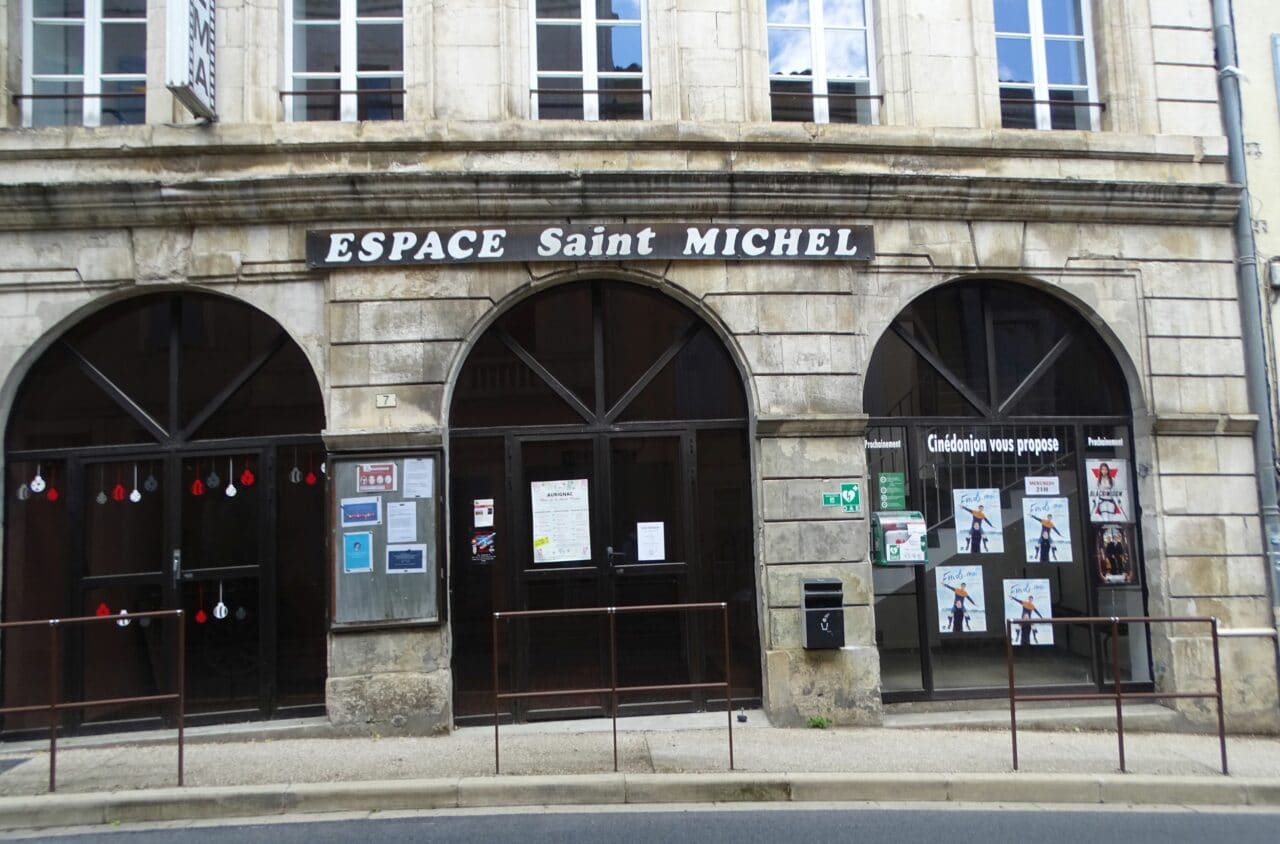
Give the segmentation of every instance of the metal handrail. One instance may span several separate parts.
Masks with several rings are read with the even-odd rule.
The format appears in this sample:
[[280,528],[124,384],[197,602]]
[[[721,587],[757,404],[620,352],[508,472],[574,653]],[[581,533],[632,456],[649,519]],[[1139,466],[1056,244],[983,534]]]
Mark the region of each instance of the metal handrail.
[[[184,786],[185,659],[185,628],[183,624],[184,610],[177,609],[131,613],[124,615],[98,615],[68,618],[0,622],[0,630],[47,626],[50,632],[49,704],[0,707],[0,715],[44,711],[50,713],[49,736],[50,745],[49,792],[56,792],[56,767],[58,715],[61,711],[130,704],[174,701],[176,705],[178,764],[178,786]],[[175,693],[69,701],[60,701],[59,687],[61,644],[60,631],[63,625],[126,621],[130,623],[136,619],[173,618],[177,620]]]
[[[1125,699],[1216,699],[1219,742],[1222,774],[1228,775],[1228,768],[1220,661],[1218,618],[1214,617],[1189,617],[1113,616],[1109,617],[1084,617],[1021,619],[1005,618],[1005,635],[1011,727],[1013,770],[1018,770],[1016,703],[1020,701],[1061,701],[1114,700],[1115,704],[1120,771],[1126,772],[1126,763],[1122,704]],[[1113,692],[1018,695],[1015,690],[1014,659],[1011,628],[1016,624],[1024,628],[1024,643],[1027,629],[1034,625],[1085,624],[1091,627],[1102,624],[1110,624]],[[1208,624],[1211,628],[1215,688],[1213,692],[1125,692],[1122,687],[1119,666],[1119,625],[1123,624],[1149,624],[1154,623],[1185,624]]]
[[[614,771],[618,771],[617,729],[618,697],[620,693],[724,688],[728,729],[729,769],[734,770],[733,737],[733,714],[731,680],[731,658],[727,606],[725,602],[662,604],[494,612],[492,620],[493,695],[494,701],[495,773],[500,773],[499,737],[500,701],[575,694],[611,694]],[[499,650],[498,621],[520,618],[584,616],[607,615],[609,619],[610,653],[610,684],[604,687],[510,692],[499,692]],[[618,614],[682,611],[720,610],[722,621],[725,666],[725,679],[721,682],[628,686],[617,686],[616,618]]]

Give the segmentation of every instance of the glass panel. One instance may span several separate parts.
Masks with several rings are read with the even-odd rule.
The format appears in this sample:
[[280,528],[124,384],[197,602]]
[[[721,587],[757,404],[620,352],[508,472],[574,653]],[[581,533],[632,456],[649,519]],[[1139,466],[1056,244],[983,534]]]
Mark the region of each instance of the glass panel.
[[877,345],[866,375],[865,401],[868,412],[877,416],[978,416],[978,411],[931,366],[922,359],[899,337],[891,331],[887,331]]
[[693,314],[666,297],[639,285],[608,285],[604,290],[604,316],[606,405],[612,407],[644,373],[695,320]]
[[[509,622],[509,631],[500,631],[509,641],[518,641],[519,630],[525,630],[528,657],[524,672],[528,681],[519,685],[532,691],[571,688],[596,688],[608,685],[607,662],[607,622],[603,616],[565,616]],[[526,583],[528,609],[550,609],[597,606],[601,603],[600,589],[595,577],[587,578],[559,578]],[[526,712],[539,712],[538,717],[582,717],[605,714],[609,699],[607,695],[564,695],[533,699],[526,704]]]
[[294,17],[298,20],[338,20],[340,15],[340,0],[294,0]]
[[[684,495],[681,480],[680,441],[677,436],[638,438],[616,438],[609,445],[612,470],[612,531],[609,543],[613,550],[610,563],[615,566],[646,563],[687,561],[684,536]],[[662,540],[654,543],[651,537],[641,536],[641,523],[661,523]]]
[[839,26],[865,27],[863,0],[823,0],[823,19],[826,27]]
[[812,85],[810,81],[770,80],[771,119],[775,121],[810,122],[814,120]]
[[403,86],[403,78],[398,76],[387,78],[363,78],[358,80],[356,88],[360,91],[386,91],[386,93],[378,93],[362,94],[358,100],[357,120],[399,120],[404,118],[403,104],[405,96],[401,93],[392,93],[391,89],[400,90]]
[[103,24],[102,69],[103,74],[125,73],[130,74],[145,74],[146,38],[146,24],[121,23],[121,24]]
[[357,0],[356,12],[358,17],[402,17],[402,0]]
[[845,77],[864,78],[868,76],[866,41],[864,33],[860,32],[838,31],[827,30],[825,36],[827,59],[827,75],[832,78]]
[[535,0],[536,17],[540,19],[580,19],[581,9],[580,0]]
[[1092,118],[1097,106],[1060,105],[1059,103],[1082,103],[1088,100],[1088,92],[1084,90],[1049,90],[1051,120],[1051,129],[1088,130],[1092,128]]
[[357,71],[398,71],[403,69],[403,29],[401,24],[359,24],[357,28]]
[[539,71],[563,71],[582,72],[582,34],[579,26],[553,25],[538,25],[537,30],[537,67]]
[[[543,571],[560,566],[592,566],[597,546],[602,545],[596,529],[598,514],[594,498],[600,494],[596,484],[592,441],[587,439],[557,441],[524,441],[520,444],[524,481],[520,494],[522,513],[527,515],[528,521],[516,540],[522,546],[518,551],[523,566]],[[532,501],[532,485],[536,483],[586,480],[588,485],[590,530],[588,538],[569,534],[570,529],[579,525],[576,517],[566,517],[553,525],[535,524]],[[583,547],[575,541],[580,538],[589,540],[588,547]],[[535,562],[535,547],[543,549]],[[548,549],[547,538],[553,539]]]
[[486,427],[506,425],[581,424],[583,420],[540,378],[491,333],[486,333],[473,348],[458,378],[451,408],[450,424],[454,427]]
[[[172,673],[176,667],[173,640],[164,634],[177,622],[172,619],[136,619],[123,628],[111,621],[93,622],[64,630],[65,640],[79,640],[83,656],[83,696],[90,699],[108,699],[174,692]],[[78,614],[94,615],[104,603],[113,616],[123,608],[132,613],[170,608],[163,604],[161,585],[156,583],[117,584],[86,589],[80,595]],[[173,703],[146,703],[93,708],[84,711],[85,722],[106,722],[137,718],[154,718],[175,713]]]
[[645,95],[642,91],[642,79],[601,79],[599,83],[601,91],[599,95],[598,112],[600,120],[641,120],[644,116],[644,99]]
[[47,24],[35,23],[33,27],[34,74],[74,75],[83,74],[84,34],[84,27],[80,25]]
[[144,123],[145,111],[145,81],[107,80],[102,82],[102,94],[121,93],[133,94],[137,96],[115,97],[103,97],[101,101],[101,125],[138,125]]
[[1034,83],[1032,60],[1031,40],[1024,38],[1013,38],[999,37],[997,41],[997,51],[999,75],[999,82],[1013,82]]
[[596,0],[596,15],[598,20],[640,20],[641,16],[640,0]]
[[158,461],[137,460],[84,465],[83,502],[85,525],[85,575],[97,576],[165,571],[170,561],[165,547],[164,526],[165,507],[163,491],[164,465]]
[[1083,31],[1080,4],[1079,0],[1042,0],[1044,30],[1046,34],[1055,35],[1082,35]]
[[1070,346],[1050,369],[1009,412],[1014,415],[1128,415],[1130,409],[1125,380],[1110,351],[1092,332],[1080,332]]
[[1028,0],[994,0],[994,15],[996,32],[1021,33],[1030,33]]
[[[182,500],[181,548],[183,552],[182,567],[185,576],[200,569],[263,564],[263,553],[259,542],[263,495],[267,495],[265,479],[259,479],[262,467],[257,453],[184,458],[181,466]],[[206,611],[211,611],[216,598],[210,598]]]
[[309,467],[317,467],[326,459],[323,446],[317,443],[307,447],[280,448],[276,463],[276,599],[278,703],[282,707],[322,702],[326,675],[327,615],[329,596],[327,585],[326,520],[325,488],[323,484],[307,485],[304,479]]
[[335,92],[328,94],[296,95],[291,96],[293,120],[304,121],[340,120],[340,96],[337,92],[340,84],[338,79],[295,79],[295,90],[313,92],[328,91]]
[[[626,656],[618,660],[618,681],[620,685],[672,685],[692,682],[689,669],[689,629],[701,620],[696,613],[671,612],[619,613],[616,618],[617,652]],[[685,574],[619,576],[615,578],[613,603],[618,606],[632,606],[679,603],[688,601]],[[660,701],[689,709],[695,692],[687,690],[630,693],[619,698],[620,715]]]
[[103,17],[108,19],[115,18],[146,18],[146,0],[103,0]]
[[1045,43],[1048,78],[1049,84],[1086,85],[1084,45],[1082,41],[1049,39]]
[[[260,638],[260,599],[258,578],[252,577],[213,581],[183,581],[181,598],[186,628],[186,688],[188,711],[207,712],[257,709],[260,705],[263,665]],[[227,611],[225,618],[217,618],[214,609],[220,603],[225,604]]]
[[572,392],[589,408],[595,407],[592,290],[591,284],[572,284],[556,287],[519,305],[498,323],[527,351],[559,381]]
[[812,58],[810,42],[810,34],[808,30],[770,29],[768,34],[769,48],[769,71],[771,75],[808,76],[812,74]]
[[340,71],[340,31],[337,25],[312,25],[294,24],[294,51],[293,68],[295,72],[331,72],[335,73]]
[[705,325],[624,411],[620,418],[624,421],[667,419],[745,419],[746,409],[741,378],[718,337]]
[[809,0],[766,0],[768,22],[782,24],[807,24],[809,20]]
[[876,567],[872,568],[875,596],[876,640],[880,654],[882,690],[886,692],[917,691],[923,689],[919,632],[919,621],[916,567]]
[[[538,119],[584,119],[582,87],[582,78],[539,77],[538,82]],[[550,93],[548,89],[564,89],[566,93]]]
[[853,123],[868,124],[872,122],[872,100],[864,97],[870,93],[870,85],[866,82],[847,83],[843,82],[833,82],[828,85],[829,118],[831,123]]
[[598,69],[600,73],[619,72],[641,72],[643,68],[643,57],[640,27],[636,25],[602,25],[597,28],[597,49]]
[[262,436],[298,433],[318,433],[324,426],[323,400],[313,371],[304,353],[296,344],[288,342],[195,433],[195,438],[206,439],[242,436]]
[[1036,129],[1035,105],[1031,101],[1034,97],[1034,91],[1028,88],[1001,87],[1001,102],[1002,128]]
[[[32,101],[32,122],[34,127],[77,125],[83,121],[83,100],[77,96],[67,98],[39,99]],[[55,81],[33,80],[33,94],[42,95],[51,95],[81,94],[83,90],[83,83],[79,81]]]
[[[84,0],[33,0],[33,17],[38,18],[84,18]],[[107,7],[114,5],[113,0],[107,0]],[[134,0],[134,2],[142,4],[146,0]]]

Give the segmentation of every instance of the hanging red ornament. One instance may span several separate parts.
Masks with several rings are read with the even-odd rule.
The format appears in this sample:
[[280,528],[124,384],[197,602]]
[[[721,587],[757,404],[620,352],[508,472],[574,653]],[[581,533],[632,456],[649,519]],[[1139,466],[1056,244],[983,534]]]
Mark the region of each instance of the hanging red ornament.
[[202,624],[206,623],[208,617],[206,613],[203,608],[198,609],[194,617],[197,624]]
[[111,612],[108,606],[105,602],[101,602],[98,606],[95,611],[95,615],[100,616],[110,615]]
[[308,471],[304,478],[306,485],[312,486],[316,485],[318,479],[314,471]]
[[202,496],[205,491],[205,484],[197,477],[193,482],[190,489],[192,496]]
[[59,499],[60,495],[56,487],[49,487],[49,488],[46,494],[47,499],[51,502],[55,502]]
[[252,486],[257,479],[247,464],[239,479],[242,486],[247,487]]
[[125,500],[127,496],[127,493],[123,484],[117,483],[114,487],[111,494],[112,499],[117,502],[121,502]]

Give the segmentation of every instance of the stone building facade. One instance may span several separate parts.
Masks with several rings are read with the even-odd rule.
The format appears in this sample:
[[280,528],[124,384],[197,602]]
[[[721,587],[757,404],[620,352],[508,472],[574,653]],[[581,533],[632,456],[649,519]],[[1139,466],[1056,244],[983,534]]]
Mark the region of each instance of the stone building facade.
[[[292,103],[303,83],[283,70],[291,39],[287,3],[226,0],[217,4],[217,122],[196,121],[164,87],[165,5],[145,3],[145,91],[139,125],[32,127],[41,100],[7,97],[0,113],[0,424],[6,425],[5,617],[33,609],[15,603],[17,567],[35,564],[30,530],[17,536],[15,488],[57,461],[57,449],[17,442],[40,360],[106,308],[147,296],[206,292],[245,304],[276,322],[309,363],[323,403],[322,449],[330,467],[345,456],[438,454],[442,462],[442,620],[425,626],[324,631],[324,703],[334,724],[355,728],[449,729],[459,714],[459,672],[485,648],[462,649],[464,553],[458,518],[474,501],[448,490],[462,468],[452,418],[472,350],[509,313],[564,284],[640,285],[707,325],[741,377],[747,448],[749,631],[758,651],[756,695],[774,723],[800,725],[815,715],[843,724],[877,723],[886,693],[883,638],[890,610],[870,550],[869,428],[880,424],[865,397],[874,354],[912,303],[953,283],[1011,285],[1076,315],[1120,373],[1129,425],[1119,424],[1136,504],[1130,551],[1139,561],[1126,613],[1216,615],[1226,627],[1274,627],[1249,438],[1255,418],[1246,398],[1231,228],[1240,191],[1226,180],[1207,1],[1093,2],[1082,36],[1088,89],[1070,110],[1080,129],[1032,128],[1056,106],[1012,97],[1000,39],[1015,40],[990,0],[878,0],[864,5],[874,123],[787,121],[770,34],[772,4],[739,0],[654,0],[642,4],[643,120],[538,119],[535,108],[551,109],[531,16],[542,4],[464,0],[404,3],[402,97],[388,120],[302,120]],[[533,262],[318,268],[307,262],[306,233],[404,228],[646,224],[749,227],[870,226],[875,242],[871,261],[704,260]],[[1279,725],[1275,642],[1253,638],[1222,643],[1229,728],[1273,731]],[[1171,691],[1203,689],[1213,670],[1207,639],[1189,627],[1153,627],[1148,642],[1131,634],[1132,681]],[[846,646],[829,652],[802,648],[802,583],[813,576],[840,580]],[[1062,476],[1080,479],[1072,503],[1083,597],[1075,612],[1113,615],[1093,578],[1083,450]],[[0,24],[0,89],[31,95],[24,3],[7,0]],[[323,583],[342,576],[332,507],[311,538],[330,542],[306,562]],[[909,697],[964,697],[967,686],[934,680],[899,687]],[[822,506],[821,494],[858,482],[864,498],[856,512]],[[1003,634],[997,582],[987,584],[988,631]],[[5,652],[7,697],[19,696],[13,649]],[[962,531],[931,534],[931,553],[942,554]],[[1048,11],[1038,11],[1028,41],[1044,40]],[[1192,721],[1210,723],[1208,707],[1183,704]],[[488,610],[528,608],[529,591]],[[303,610],[328,620],[323,598]],[[906,652],[946,651],[936,639]],[[931,592],[914,606],[938,614]],[[70,596],[65,612],[93,611]],[[937,590],[931,570],[915,584]]]

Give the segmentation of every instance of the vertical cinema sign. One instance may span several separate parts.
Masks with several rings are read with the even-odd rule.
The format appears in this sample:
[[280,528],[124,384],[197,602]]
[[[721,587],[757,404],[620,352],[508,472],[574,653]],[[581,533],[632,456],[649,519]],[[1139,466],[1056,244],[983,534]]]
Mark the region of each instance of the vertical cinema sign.
[[167,0],[167,86],[182,104],[198,116],[216,121],[216,72],[215,0]]

